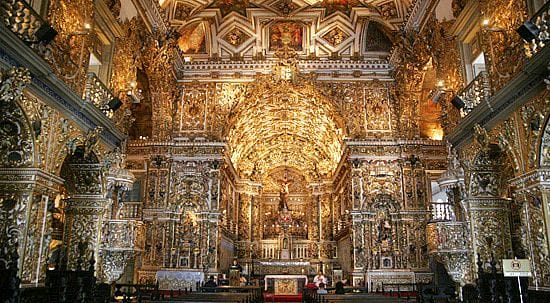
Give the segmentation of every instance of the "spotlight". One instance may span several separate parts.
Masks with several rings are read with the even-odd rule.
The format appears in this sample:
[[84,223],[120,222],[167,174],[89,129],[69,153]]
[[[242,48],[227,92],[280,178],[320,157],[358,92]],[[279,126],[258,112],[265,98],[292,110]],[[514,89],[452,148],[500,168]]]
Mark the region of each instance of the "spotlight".
[[538,40],[538,38],[540,31],[538,27],[530,21],[525,21],[516,31],[524,40],[529,42],[533,40]]
[[121,101],[118,97],[113,97],[115,98],[111,99],[107,105],[108,105],[108,108],[114,111],[115,111],[121,107],[122,106],[122,102]]
[[451,101],[451,102],[455,108],[460,109],[461,109],[465,107],[465,102],[459,96],[455,96]]
[[51,42],[56,36],[58,34],[56,30],[47,23],[45,21],[34,34],[37,39],[41,42],[43,42],[47,44]]

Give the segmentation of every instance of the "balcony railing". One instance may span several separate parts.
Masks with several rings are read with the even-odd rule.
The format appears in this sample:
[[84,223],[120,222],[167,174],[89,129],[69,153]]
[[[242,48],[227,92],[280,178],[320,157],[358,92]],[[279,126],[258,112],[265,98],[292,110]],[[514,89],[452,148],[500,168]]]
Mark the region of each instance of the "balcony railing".
[[483,71],[478,74],[474,80],[463,89],[457,93],[457,97],[460,98],[464,105],[461,109],[460,115],[463,117],[467,116],[476,106],[482,102],[488,102],[491,95],[489,78],[487,72]]
[[22,40],[32,45],[42,42],[47,43],[53,39],[57,33],[25,0],[2,0],[0,6],[0,15],[4,24]]
[[532,41],[527,41],[529,45],[529,51],[531,56],[535,54],[547,44],[550,39],[550,1],[546,1],[548,2],[532,17],[530,21],[538,30],[538,34],[536,38],[531,40]]
[[102,81],[93,73],[87,73],[87,79],[83,97],[84,100],[93,104],[99,109],[105,113],[109,118],[112,117],[113,112],[109,106],[109,102],[114,99],[114,95],[112,93]]
[[120,218],[123,219],[133,219],[140,220],[142,216],[142,212],[141,210],[142,206],[142,202],[124,202],[122,208],[120,212]]
[[432,202],[431,205],[431,221],[434,222],[449,221],[453,221],[456,219],[453,206],[451,203],[447,202]]

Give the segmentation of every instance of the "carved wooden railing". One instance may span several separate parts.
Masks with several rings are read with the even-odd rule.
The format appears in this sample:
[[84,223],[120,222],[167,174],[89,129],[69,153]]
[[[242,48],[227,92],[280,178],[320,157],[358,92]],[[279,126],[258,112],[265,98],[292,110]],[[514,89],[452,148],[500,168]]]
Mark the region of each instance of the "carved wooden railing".
[[464,105],[460,112],[462,117],[467,116],[476,106],[482,102],[488,102],[491,95],[489,78],[487,72],[484,71],[479,73],[479,75],[463,89],[457,93],[457,97],[460,98]]
[[530,41],[528,41],[530,54],[528,55],[533,55],[540,51],[548,42],[550,39],[550,1],[547,1],[545,5],[530,19],[530,22],[535,25],[538,30],[538,34],[536,38]]
[[27,43],[31,44],[37,44],[41,42],[49,43],[56,34],[55,30],[24,0],[2,0],[0,6],[0,15],[4,24],[21,39]]
[[124,202],[122,208],[120,212],[120,218],[123,219],[132,219],[141,220],[142,214],[142,202]]
[[111,91],[94,73],[88,73],[87,76],[86,84],[83,96],[84,100],[93,104],[99,109],[103,112],[109,117],[111,117],[113,113],[108,104],[114,97]]
[[432,202],[430,206],[431,216],[431,222],[451,221],[455,221],[455,216],[454,209],[452,204],[448,202]]

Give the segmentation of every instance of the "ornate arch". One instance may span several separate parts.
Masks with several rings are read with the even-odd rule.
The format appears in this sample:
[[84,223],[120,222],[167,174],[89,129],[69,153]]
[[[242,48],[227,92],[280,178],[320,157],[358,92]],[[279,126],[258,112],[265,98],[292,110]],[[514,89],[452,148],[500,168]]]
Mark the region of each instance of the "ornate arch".
[[35,165],[35,150],[33,129],[39,129],[40,125],[32,125],[25,113],[20,103],[24,97],[23,92],[24,87],[30,82],[30,73],[25,68],[14,68],[4,72],[0,71],[0,112],[2,112],[0,119],[0,167],[9,167],[13,168],[32,167]]
[[318,93],[314,87],[306,81],[299,80],[295,83],[288,81],[278,81],[266,76],[248,86],[244,98],[238,102],[229,114],[228,131],[226,135],[229,147],[231,159],[240,175],[247,178],[254,174],[262,175],[279,166],[288,166],[303,172],[309,180],[316,179],[321,176],[331,176],[340,160],[345,129],[342,118],[337,108],[332,101]]

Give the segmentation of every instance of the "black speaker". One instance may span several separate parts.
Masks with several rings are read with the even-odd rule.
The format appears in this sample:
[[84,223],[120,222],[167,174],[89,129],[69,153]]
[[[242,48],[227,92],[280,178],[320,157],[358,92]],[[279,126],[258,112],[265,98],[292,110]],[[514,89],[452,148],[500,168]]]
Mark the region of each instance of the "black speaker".
[[465,103],[459,96],[455,96],[451,101],[451,102],[455,108],[460,109],[464,108],[465,107]]
[[111,99],[108,104],[108,108],[114,111],[115,111],[121,107],[122,105],[122,104],[121,100],[117,97],[116,97],[112,99]]
[[538,27],[530,21],[525,21],[516,31],[525,41],[529,42],[533,40],[534,39],[538,40],[538,38],[540,31]]
[[35,36],[38,40],[47,44],[51,42],[56,36],[58,34],[56,30],[48,24],[49,23],[44,22],[35,33]]

